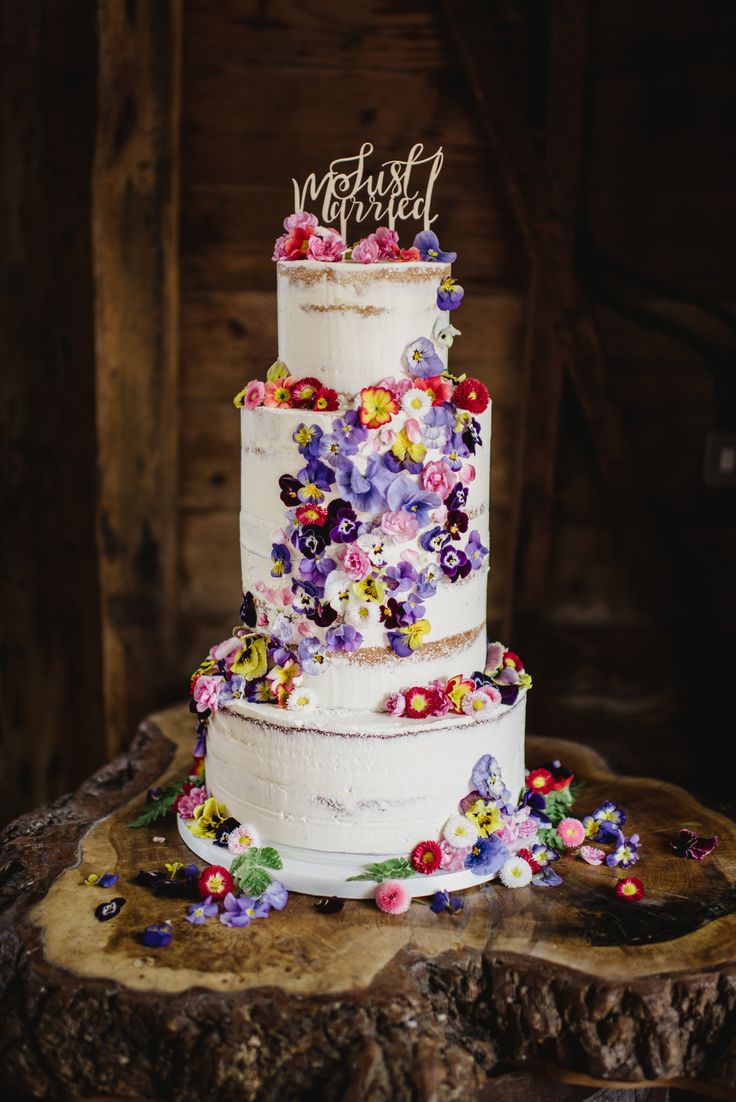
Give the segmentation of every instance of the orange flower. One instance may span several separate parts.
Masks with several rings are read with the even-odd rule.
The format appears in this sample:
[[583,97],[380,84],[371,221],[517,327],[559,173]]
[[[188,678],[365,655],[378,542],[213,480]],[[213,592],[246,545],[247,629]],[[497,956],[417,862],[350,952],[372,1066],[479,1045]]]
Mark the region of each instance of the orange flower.
[[361,403],[359,414],[361,423],[369,429],[377,428],[389,422],[394,414],[398,411],[398,405],[391,391],[383,387],[364,388],[361,392]]

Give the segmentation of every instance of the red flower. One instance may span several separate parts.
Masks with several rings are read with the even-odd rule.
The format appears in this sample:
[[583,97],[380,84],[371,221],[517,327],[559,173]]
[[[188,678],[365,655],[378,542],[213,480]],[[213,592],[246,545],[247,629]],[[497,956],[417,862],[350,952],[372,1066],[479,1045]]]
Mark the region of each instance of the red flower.
[[413,246],[407,249],[400,249],[398,259],[402,261],[417,261],[421,259],[421,255],[418,249]]
[[333,388],[320,387],[315,396],[313,409],[320,411],[334,411],[338,409],[339,405],[337,392]]
[[516,855],[518,857],[526,861],[534,874],[538,873],[541,869],[541,867],[534,857],[531,851],[525,848],[519,850]]
[[520,672],[524,670],[524,666],[522,661],[516,653],[509,650],[506,650],[503,655],[502,662],[502,666],[512,667]]
[[419,843],[413,850],[410,856],[411,865],[417,872],[428,875],[437,870],[440,866],[442,858],[442,851],[440,846],[436,841],[430,840],[426,840]]
[[485,385],[477,379],[469,378],[456,385],[453,395],[453,400],[456,405],[473,413],[482,413],[488,406],[490,400],[488,391]]
[[451,400],[453,391],[452,385],[440,376],[424,379],[419,377],[413,378],[413,386],[429,394],[432,399],[432,404],[437,406],[441,405],[445,402]]
[[292,396],[295,403],[302,408],[312,408],[313,402],[317,393],[322,387],[321,381],[313,377],[304,377],[296,382],[292,389]]
[[327,519],[327,510],[321,506],[317,505],[303,505],[296,509],[296,517],[300,524],[320,526],[324,525]]
[[234,882],[230,873],[225,867],[217,865],[210,865],[203,870],[198,881],[200,896],[204,899],[211,896],[214,901],[223,900],[228,893],[233,892]]
[[629,902],[638,902],[644,897],[645,891],[643,881],[637,877],[632,876],[619,879],[615,886],[616,894],[621,898]]
[[411,718],[423,718],[432,714],[432,711],[435,704],[435,694],[431,688],[417,687],[416,686],[407,690],[404,694],[406,702],[405,710],[404,714]]
[[527,777],[526,782],[527,788],[533,792],[542,795],[548,794],[553,789],[554,779],[549,771],[543,768],[539,768],[530,772]]
[[305,259],[308,251],[309,239],[314,234],[314,227],[308,224],[295,226],[288,234],[283,244],[283,248],[282,259],[295,260]]

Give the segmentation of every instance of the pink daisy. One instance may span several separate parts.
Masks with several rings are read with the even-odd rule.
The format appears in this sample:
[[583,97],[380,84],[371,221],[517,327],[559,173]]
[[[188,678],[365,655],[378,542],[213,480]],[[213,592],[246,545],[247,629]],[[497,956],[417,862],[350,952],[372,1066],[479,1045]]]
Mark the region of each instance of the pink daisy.
[[562,820],[557,827],[557,834],[567,848],[575,848],[583,843],[585,839],[585,828],[580,820],[570,817]]
[[243,395],[243,403],[244,407],[250,410],[254,409],[263,404],[265,396],[266,390],[265,384],[259,380],[253,380],[246,385]]
[[404,913],[409,909],[411,898],[405,886],[399,880],[386,880],[377,887],[375,895],[376,906],[385,913],[394,915]]

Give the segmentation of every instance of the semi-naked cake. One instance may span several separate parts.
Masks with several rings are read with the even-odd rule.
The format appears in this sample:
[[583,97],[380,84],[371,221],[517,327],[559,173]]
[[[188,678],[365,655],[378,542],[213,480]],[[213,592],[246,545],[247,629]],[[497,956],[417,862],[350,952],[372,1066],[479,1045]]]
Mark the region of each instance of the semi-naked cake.
[[[524,787],[525,702],[530,681],[518,656],[486,638],[486,596],[488,572],[491,403],[483,383],[455,375],[447,367],[464,289],[451,278],[451,260],[431,230],[418,234],[411,249],[400,249],[396,232],[382,227],[348,251],[337,233],[302,211],[289,217],[277,243],[278,357],[264,381],[254,380],[236,397],[242,432],[240,537],[243,593],[241,623],[230,638],[213,648],[192,679],[192,709],[198,717],[198,756],[206,756],[206,791],[222,822],[247,825],[253,836],[283,854],[285,886],[323,894],[335,889],[335,875],[347,881],[343,895],[368,893],[365,881],[348,881],[344,873],[393,858],[409,861],[411,894],[428,894],[446,881],[456,887],[488,879],[499,870],[477,856],[492,833],[520,846],[531,832],[514,829],[531,811],[516,802]],[[195,837],[182,833],[194,848],[211,845],[213,832]]]

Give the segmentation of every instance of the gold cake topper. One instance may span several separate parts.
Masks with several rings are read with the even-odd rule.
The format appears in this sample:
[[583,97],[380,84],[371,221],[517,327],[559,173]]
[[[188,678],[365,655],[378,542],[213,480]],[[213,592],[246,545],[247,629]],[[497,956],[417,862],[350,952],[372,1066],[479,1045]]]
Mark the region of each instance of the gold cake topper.
[[[360,223],[370,218],[377,224],[387,224],[391,230],[399,220],[422,220],[424,230],[428,230],[438,216],[431,213],[432,192],[442,167],[444,157],[441,145],[432,155],[423,156],[423,143],[414,144],[405,160],[390,160],[382,163],[377,173],[367,174],[367,161],[374,149],[373,143],[364,142],[355,156],[334,159],[323,177],[318,181],[315,173],[310,173],[302,185],[294,178],[294,210],[299,211],[309,209],[318,201],[322,202],[320,222],[325,226],[339,221],[341,237],[346,240],[348,221]],[[418,171],[423,166],[427,166],[427,179],[423,190],[417,181]]]

